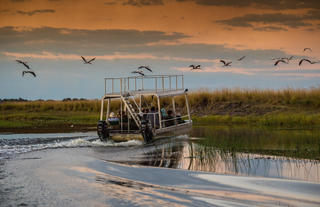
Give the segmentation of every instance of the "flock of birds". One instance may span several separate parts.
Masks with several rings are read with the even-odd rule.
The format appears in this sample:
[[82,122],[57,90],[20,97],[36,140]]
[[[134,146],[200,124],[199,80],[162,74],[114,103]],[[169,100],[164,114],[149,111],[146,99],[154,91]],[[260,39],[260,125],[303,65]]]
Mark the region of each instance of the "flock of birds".
[[[131,72],[131,73],[136,74],[138,74],[142,76],[145,76],[145,72],[153,72],[150,66],[144,65],[140,66],[139,66],[137,70]],[[289,56],[291,57],[286,57],[274,58],[271,60],[275,60],[274,65],[275,66],[276,66],[281,63],[288,64],[290,64],[288,63],[296,57],[293,56]],[[18,63],[23,65],[23,66],[29,70],[26,70],[22,71],[22,76],[23,76],[28,73],[36,77],[36,72],[32,71],[30,67],[26,61],[18,60],[16,60]],[[306,58],[301,58],[298,64],[300,67],[303,62],[307,62],[310,64],[314,64],[319,62],[316,61],[312,61]],[[219,62],[223,64],[222,67],[231,67],[232,61],[228,61],[221,59]],[[85,57],[81,56],[82,59],[84,64],[92,64],[92,62],[97,58],[93,58],[88,61]],[[201,70],[201,65],[191,65],[188,67],[192,69],[190,70]],[[308,51],[312,52],[312,48],[304,48],[303,51],[304,52]],[[247,57],[243,56],[236,60],[241,61]]]
[[[29,74],[34,75],[32,76],[36,77],[36,73],[35,72],[31,70],[31,68],[28,64],[28,62],[20,60],[16,60],[17,63],[18,61],[18,63],[23,65],[24,67],[28,69],[29,70],[26,70],[22,71],[22,76],[23,76],[28,73]],[[82,59],[84,64],[92,64],[92,62],[97,58],[93,58],[89,60],[88,61],[85,57],[81,56]]]
[[[291,57],[286,57],[274,58],[271,60],[275,60],[274,65],[275,66],[276,66],[280,63],[290,64],[288,63],[295,58],[293,57],[295,56],[289,56]],[[302,58],[299,62],[298,64],[300,67],[303,62],[307,62],[311,64],[319,63],[316,61],[312,61],[306,58]],[[231,67],[232,61],[228,61],[221,59],[220,62],[221,63],[223,64],[222,67]],[[190,65],[191,70],[201,70],[201,65],[196,65],[198,66],[192,65]],[[305,48],[304,47],[303,52],[308,51],[312,52],[312,49],[310,48]],[[247,57],[245,56],[243,56],[238,59],[237,60],[237,61],[241,61]]]

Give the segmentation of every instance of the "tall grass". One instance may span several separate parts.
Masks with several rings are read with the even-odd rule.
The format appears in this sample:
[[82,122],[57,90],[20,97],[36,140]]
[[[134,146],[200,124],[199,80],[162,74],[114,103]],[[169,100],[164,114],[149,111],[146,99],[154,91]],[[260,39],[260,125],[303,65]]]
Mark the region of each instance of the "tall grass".
[[[304,89],[290,89],[276,90],[268,89],[270,90],[248,89],[228,89],[212,90],[212,91],[204,89],[189,93],[189,103],[191,107],[206,107],[226,102],[230,103],[234,102],[244,104],[268,104],[284,106],[290,106],[316,109],[320,109],[320,87],[316,88]],[[76,111],[99,112],[101,103],[100,100],[78,100],[76,101],[39,101],[17,102],[6,102],[0,103],[0,111],[31,111],[35,112],[54,111]],[[178,106],[185,107],[185,101],[184,96],[178,96],[174,99]],[[154,105],[156,105],[156,99],[151,100],[151,97],[145,97],[143,103],[150,102]],[[165,105],[171,104],[171,98],[164,98],[161,102]],[[116,105],[120,102],[112,101],[111,109],[116,108]]]
[[266,103],[270,104],[290,106],[310,107],[315,108],[320,108],[320,87],[316,88],[304,89],[291,89],[291,88],[280,90],[276,90],[270,89],[266,90],[252,89],[227,89],[215,90],[211,91],[205,89],[190,93],[189,95],[190,105],[208,105],[217,103],[222,102],[239,102],[251,104],[266,104]]
[[[308,125],[320,125],[320,87],[316,88],[304,89],[292,89],[290,88],[281,90],[237,89],[231,89],[209,90],[204,89],[192,92],[188,94],[189,103],[192,115],[196,116],[195,121],[201,123],[254,123],[260,125],[271,126],[275,125],[279,126]],[[94,124],[98,118],[100,113],[101,101],[97,99],[95,100],[49,101],[4,102],[0,103],[0,120],[6,121],[0,125],[12,125],[12,122],[23,122],[27,121],[40,123],[87,123]],[[184,96],[175,97],[176,108],[184,114],[186,111],[186,104]],[[143,98],[142,103],[143,107],[157,106],[157,98],[150,96]],[[172,107],[172,99],[167,97],[161,99],[161,105],[168,108]],[[119,101],[113,100],[110,107],[111,111],[118,112],[120,103]],[[211,115],[204,118],[200,117],[204,115]],[[88,117],[86,121],[84,117]]]
[[0,104],[0,111],[15,111],[36,112],[57,111],[81,111],[96,112],[100,111],[100,101],[96,100],[87,100],[83,101],[39,101],[17,102],[5,102]]

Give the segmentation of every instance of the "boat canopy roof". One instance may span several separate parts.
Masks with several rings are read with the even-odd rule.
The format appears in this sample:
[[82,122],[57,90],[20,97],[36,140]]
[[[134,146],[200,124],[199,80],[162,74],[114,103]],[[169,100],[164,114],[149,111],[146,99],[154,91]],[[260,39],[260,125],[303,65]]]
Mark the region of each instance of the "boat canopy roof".
[[118,98],[122,96],[130,96],[143,95],[145,96],[150,95],[154,95],[159,97],[174,96],[178,96],[186,93],[188,91],[184,87],[184,75],[151,75],[149,76],[134,76],[114,78],[105,78],[105,93],[104,98]]

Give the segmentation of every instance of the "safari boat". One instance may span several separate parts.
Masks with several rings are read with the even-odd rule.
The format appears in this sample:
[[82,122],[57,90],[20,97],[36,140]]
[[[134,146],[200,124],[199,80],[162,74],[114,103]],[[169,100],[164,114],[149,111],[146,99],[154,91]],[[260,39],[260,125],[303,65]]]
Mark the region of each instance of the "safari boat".
[[[101,105],[100,120],[98,121],[97,132],[101,141],[107,141],[111,139],[115,141],[123,141],[135,139],[141,140],[148,142],[160,137],[165,136],[184,133],[191,128],[192,124],[187,94],[188,90],[184,88],[184,75],[151,75],[149,76],[137,76],[114,78],[104,78],[105,91],[101,101]],[[174,102],[177,97],[184,99],[180,107]]]

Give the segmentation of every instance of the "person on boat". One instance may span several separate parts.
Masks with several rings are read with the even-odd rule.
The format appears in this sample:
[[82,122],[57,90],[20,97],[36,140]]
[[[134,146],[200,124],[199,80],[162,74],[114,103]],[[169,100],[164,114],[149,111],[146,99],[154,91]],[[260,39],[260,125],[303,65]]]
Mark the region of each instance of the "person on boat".
[[166,118],[168,115],[165,108],[162,108],[161,111],[161,115],[162,119],[166,119]]
[[168,114],[166,118],[166,127],[175,125],[175,121],[172,110],[168,110]]
[[127,122],[128,120],[128,116],[126,112],[127,111],[122,111],[122,120],[123,122]]
[[148,112],[147,118],[151,124],[152,128],[158,128],[159,126],[159,116],[154,106],[152,106],[150,112],[149,114]]
[[148,108],[145,108],[143,114],[143,120],[148,120],[148,116],[149,110]]
[[178,110],[176,113],[176,120],[177,124],[179,124],[184,123],[184,122],[181,117],[181,114]]
[[108,121],[110,124],[111,125],[115,125],[119,124],[119,118],[115,116],[114,112],[111,112],[109,116]]

